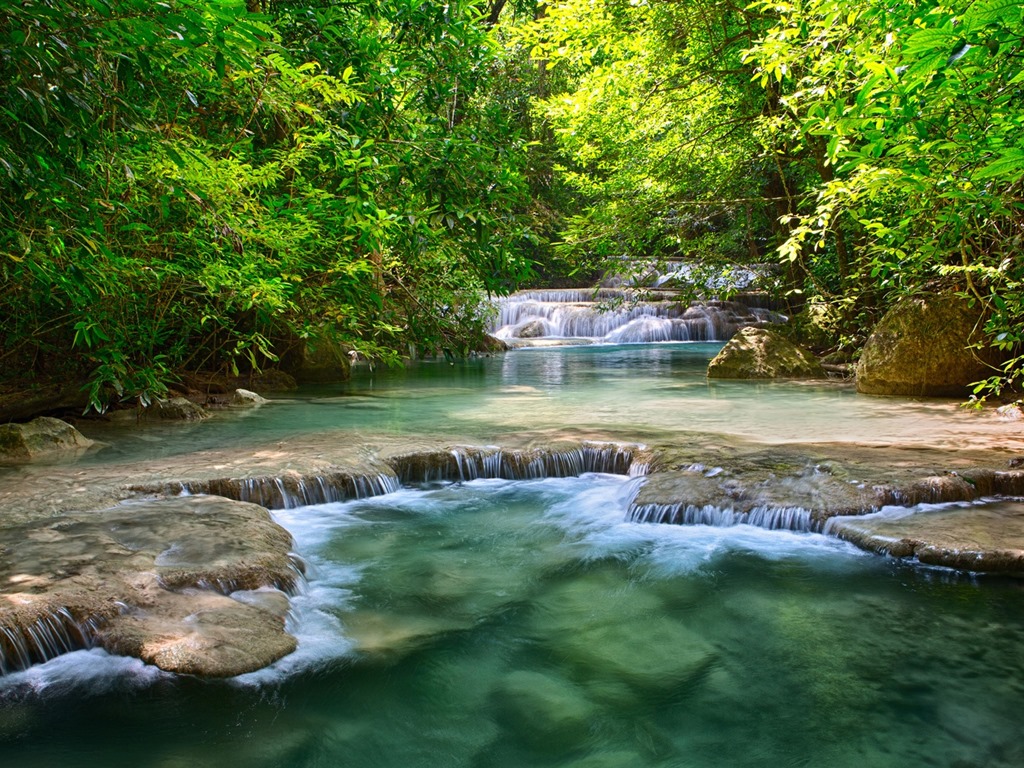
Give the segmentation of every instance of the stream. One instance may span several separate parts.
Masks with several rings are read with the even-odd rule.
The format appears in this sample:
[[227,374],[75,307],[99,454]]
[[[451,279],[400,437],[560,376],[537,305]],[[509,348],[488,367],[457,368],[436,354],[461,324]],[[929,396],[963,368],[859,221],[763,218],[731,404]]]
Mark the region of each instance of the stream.
[[[1018,579],[967,575],[871,555],[830,536],[759,528],[659,525],[629,522],[625,512],[641,478],[591,473],[580,477],[423,483],[371,498],[276,510],[273,517],[292,534],[309,578],[293,601],[289,624],[299,649],[264,670],[219,682],[178,676],[96,649],[71,653],[0,679],[0,766],[157,767],[540,768],[678,768],[782,766],[1017,768],[1024,763],[1020,734],[1024,699],[1024,592]],[[302,390],[261,408],[199,424],[88,431],[112,446],[78,463],[108,473],[123,462],[258,445],[327,429],[356,444],[384,437],[414,442],[428,435],[487,444],[514,435],[600,434],[629,440],[746,440],[769,445],[820,442],[960,448],[1022,445],[1003,422],[940,402],[861,397],[840,382],[708,382],[702,373],[720,343],[518,349],[500,356],[457,363],[427,362],[399,371],[360,371],[345,385]]]

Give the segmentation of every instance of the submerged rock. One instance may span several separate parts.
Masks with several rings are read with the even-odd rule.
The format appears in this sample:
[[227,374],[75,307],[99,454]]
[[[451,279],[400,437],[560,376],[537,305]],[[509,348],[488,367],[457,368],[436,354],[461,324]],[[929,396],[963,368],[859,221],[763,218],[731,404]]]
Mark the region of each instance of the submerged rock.
[[945,293],[903,298],[882,318],[869,337],[857,366],[857,391],[869,394],[938,397],[967,397],[971,384],[992,375],[998,360],[991,350],[972,349],[973,345],[983,340],[983,318],[978,309],[968,306],[967,302],[952,293]]
[[617,571],[612,567],[581,576],[538,595],[532,624],[536,636],[550,645],[553,655],[567,664],[595,695],[617,700],[633,695],[645,699],[652,695],[662,695],[697,682],[716,660],[717,651],[696,632],[670,616],[664,602],[655,596],[640,590],[624,590]]
[[766,328],[747,327],[740,330],[708,365],[708,378],[745,379],[793,378],[826,378],[826,373],[817,360],[811,353],[797,346],[779,334]]
[[49,417],[39,417],[26,424],[0,424],[0,459],[30,459],[49,454],[86,449],[94,445],[93,441],[86,438],[72,426],[58,419]]
[[591,724],[597,709],[571,681],[538,672],[519,670],[504,677],[496,688],[494,696],[500,718],[510,726],[510,730],[521,735],[531,747],[548,752],[568,752],[578,747],[589,736]]

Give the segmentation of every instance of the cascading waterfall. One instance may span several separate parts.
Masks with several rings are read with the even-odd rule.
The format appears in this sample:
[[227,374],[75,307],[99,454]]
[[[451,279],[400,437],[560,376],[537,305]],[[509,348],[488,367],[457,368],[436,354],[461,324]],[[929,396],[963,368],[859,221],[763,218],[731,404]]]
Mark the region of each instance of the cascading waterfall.
[[154,493],[193,495],[203,494],[221,496],[235,500],[255,503],[270,509],[284,509],[364,498],[391,493],[401,487],[398,477],[390,471],[383,471],[378,474],[353,474],[340,472],[310,475],[264,476],[245,478],[227,478],[166,484],[158,487],[146,486],[133,486],[132,490]]
[[[674,341],[726,341],[741,327],[785,322],[785,316],[764,308],[753,307],[737,302],[714,301],[686,306],[674,300],[654,301],[637,301],[631,293],[606,289],[599,292],[576,290],[528,291],[500,299],[498,319],[492,331],[496,337],[507,340],[544,338],[583,339],[608,343],[640,343]],[[618,300],[618,304],[597,303]]]
[[683,525],[704,525],[718,527],[728,527],[745,524],[772,530],[784,530],[802,532],[821,532],[822,525],[813,519],[810,511],[799,507],[775,507],[763,506],[744,511],[710,505],[706,506],[679,503],[675,504],[656,504],[630,505],[629,518],[632,522]]
[[73,651],[92,648],[98,630],[103,622],[100,617],[89,617],[77,621],[67,608],[60,607],[46,612],[33,619],[20,623],[8,616],[8,623],[0,623],[0,675],[9,674]]
[[[390,460],[403,483],[454,481],[464,482],[479,479],[499,479],[516,480],[573,477],[590,472],[625,475],[633,472],[634,457],[641,448],[637,446],[595,443],[564,450],[509,450],[496,447],[458,447],[451,450],[412,454]],[[647,464],[637,465],[636,474],[645,474]]]

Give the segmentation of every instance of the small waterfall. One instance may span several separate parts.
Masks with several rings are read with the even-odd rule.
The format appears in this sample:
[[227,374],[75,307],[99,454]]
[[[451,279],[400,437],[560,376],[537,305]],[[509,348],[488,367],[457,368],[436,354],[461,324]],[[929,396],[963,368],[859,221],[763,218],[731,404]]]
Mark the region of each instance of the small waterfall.
[[701,507],[682,503],[672,504],[652,504],[632,505],[628,517],[632,522],[683,525],[704,525],[718,527],[728,527],[745,524],[772,530],[785,530],[801,532],[820,532],[821,524],[813,519],[810,510],[798,507],[776,507],[766,506],[756,507],[744,512],[710,505]]
[[574,477],[590,472],[625,475],[631,472],[634,458],[640,447],[608,443],[584,443],[578,447],[560,450],[510,450],[493,447],[458,447],[448,451],[437,451],[412,454],[393,458],[391,462],[403,483],[414,483],[444,481],[469,481],[479,479],[505,479],[509,480],[540,479],[551,477]]
[[156,486],[132,486],[131,490],[149,493],[192,495],[204,494],[221,496],[240,501],[255,503],[270,509],[283,509],[363,498],[391,493],[400,487],[399,478],[392,472],[385,470],[377,474],[355,474],[340,472],[306,475],[263,476],[246,478],[230,478],[172,483]]
[[652,301],[638,301],[623,292],[620,304],[611,306],[594,302],[593,291],[577,290],[553,291],[527,291],[498,300],[499,316],[492,333],[503,340],[546,338],[585,339],[607,343],[637,343],[679,341],[726,341],[740,328],[786,322],[785,316],[764,308],[751,307],[737,302],[711,301],[704,304],[682,305],[676,300]]
[[9,674],[73,651],[92,648],[99,628],[105,621],[99,617],[90,617],[77,621],[67,608],[61,607],[50,611],[45,611],[35,617],[20,622],[18,614],[9,614],[0,618],[0,675]]

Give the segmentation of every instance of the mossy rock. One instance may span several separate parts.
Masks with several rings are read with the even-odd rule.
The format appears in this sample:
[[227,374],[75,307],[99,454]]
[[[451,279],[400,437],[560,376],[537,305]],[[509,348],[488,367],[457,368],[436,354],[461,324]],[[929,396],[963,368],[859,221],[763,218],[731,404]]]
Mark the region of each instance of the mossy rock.
[[93,441],[86,438],[72,426],[58,419],[47,417],[40,417],[26,424],[0,424],[0,459],[29,459],[39,456],[71,450],[81,450],[94,445]]
[[734,379],[811,378],[826,378],[826,373],[814,355],[789,341],[781,335],[767,328],[746,327],[740,330],[709,364],[707,374],[709,378]]
[[970,384],[993,375],[999,360],[991,350],[971,349],[972,345],[983,340],[984,316],[952,292],[902,298],[879,322],[865,344],[857,369],[857,391],[868,394],[939,397],[967,397],[970,393]]

